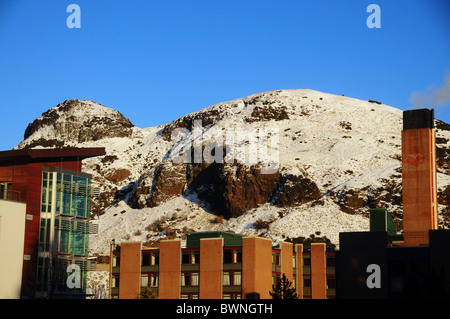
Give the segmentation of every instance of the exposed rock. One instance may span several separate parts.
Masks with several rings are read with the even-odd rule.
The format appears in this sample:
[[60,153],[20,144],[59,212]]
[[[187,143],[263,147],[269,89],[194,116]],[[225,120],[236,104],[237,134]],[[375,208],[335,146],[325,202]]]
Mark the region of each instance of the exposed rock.
[[173,197],[182,195],[184,187],[186,180],[186,165],[182,163],[178,164],[172,164],[168,165],[158,165],[155,170],[150,191],[150,195],[147,199],[147,206],[152,207],[157,206],[162,203]]
[[114,183],[117,183],[122,181],[128,178],[131,174],[131,172],[127,169],[111,169],[113,170],[109,170],[105,175],[105,178],[110,181]]
[[257,207],[262,204],[268,203],[271,199],[278,184],[280,176],[279,172],[272,174],[261,174],[261,168],[257,166],[253,166],[246,170],[242,166],[238,165],[227,171],[223,176],[222,189],[218,189],[219,194],[222,194],[224,203],[224,217],[236,217],[241,215],[251,209]]
[[279,121],[289,119],[288,113],[286,111],[287,107],[285,106],[278,107],[266,106],[260,107],[262,106],[255,106],[252,113],[251,114],[251,118],[247,118],[246,120],[247,122],[264,121],[268,121],[272,120]]
[[300,205],[304,203],[314,201],[320,198],[321,193],[318,187],[314,181],[307,177],[302,175],[298,175],[286,174],[288,175],[281,176],[278,185],[276,194],[274,196],[274,204],[281,206],[287,206]]
[[[51,128],[52,135],[65,141],[71,141],[79,143],[90,141],[96,141],[108,137],[130,137],[132,133],[133,124],[121,114],[117,111],[105,107],[90,101],[82,101],[74,99],[72,100],[67,100],[53,108],[45,112],[38,118],[28,125],[23,136],[25,141],[34,134],[47,127]],[[31,145],[37,145],[35,140]],[[53,144],[59,145],[55,141]]]
[[168,141],[172,141],[172,133],[175,129],[179,128],[183,128],[189,130],[187,131],[192,131],[195,121],[200,121],[201,125],[205,128],[215,123],[222,118],[222,114],[216,109],[213,109],[184,116],[164,126],[161,134],[164,140]]
[[[269,202],[278,183],[279,173],[271,174],[261,174],[261,169],[255,166],[248,169],[239,164],[234,165],[213,163],[185,164],[164,164],[157,167],[154,171],[151,178],[143,178],[135,189],[131,189],[130,205],[141,208],[146,206],[154,207],[171,198],[182,195],[196,194],[198,199],[206,204],[213,212],[226,218],[236,217],[261,204]],[[141,200],[143,195],[145,201]],[[151,182],[151,187],[147,184]]]

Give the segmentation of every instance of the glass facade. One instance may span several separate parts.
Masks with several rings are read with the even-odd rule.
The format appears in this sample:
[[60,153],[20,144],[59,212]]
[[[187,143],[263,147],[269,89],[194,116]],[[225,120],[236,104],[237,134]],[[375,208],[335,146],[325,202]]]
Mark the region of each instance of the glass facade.
[[[89,212],[90,214],[91,185],[90,176],[84,173],[51,167],[44,167],[42,178],[40,231],[39,238],[39,250],[38,271],[37,290],[43,296],[48,296],[57,293],[84,293],[86,289],[88,262],[88,250],[90,227]],[[77,269],[75,284],[68,285],[67,279],[73,273],[67,271],[72,264],[72,269]]]

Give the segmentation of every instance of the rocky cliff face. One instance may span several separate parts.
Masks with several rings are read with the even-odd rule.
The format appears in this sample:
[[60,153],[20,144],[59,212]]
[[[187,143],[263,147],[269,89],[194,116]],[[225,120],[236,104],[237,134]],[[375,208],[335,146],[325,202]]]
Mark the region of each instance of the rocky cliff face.
[[[70,142],[81,143],[89,141],[97,141],[105,138],[118,137],[131,137],[134,125],[120,113],[91,101],[67,100],[59,104],[54,108],[50,109],[45,112],[38,118],[28,125],[24,134],[24,141],[33,136],[34,142],[25,144],[27,147],[40,146],[50,141],[49,146],[53,143],[60,146],[62,142]],[[45,132],[47,135],[40,134]]]
[[[119,112],[91,101],[68,100],[47,111],[26,128],[24,139],[17,148],[74,146],[81,147],[101,146],[106,148],[107,156],[85,160],[83,169],[93,175],[93,180],[101,189],[101,195],[93,201],[93,214],[102,215],[105,229],[97,240],[107,240],[124,232],[130,232],[131,227],[139,228],[140,238],[145,241],[157,240],[169,234],[158,227],[141,224],[145,220],[154,225],[156,216],[173,211],[175,203],[186,203],[177,208],[177,223],[172,225],[178,235],[190,230],[205,230],[220,226],[222,230],[244,232],[275,238],[293,238],[319,230],[330,237],[336,233],[333,217],[323,216],[345,216],[350,228],[366,220],[369,207],[388,207],[401,230],[401,145],[402,111],[374,101],[365,101],[308,90],[276,90],[214,105],[187,115],[161,126],[149,128],[137,128]],[[438,183],[440,222],[442,227],[449,227],[449,166],[450,126],[437,120]],[[258,155],[256,161],[238,160],[237,144],[248,158],[253,150],[260,155],[262,144],[274,153],[277,167],[268,173],[261,170],[267,163]],[[218,225],[207,222],[188,224],[187,220],[198,218],[203,212],[215,216],[223,216],[225,220]],[[189,161],[176,162],[172,156],[182,145]],[[140,212],[140,221],[124,221],[128,215],[138,218],[133,212]],[[186,134],[181,139],[174,138],[180,130]],[[197,145],[201,160],[195,161]],[[267,228],[255,227],[257,220]],[[217,160],[208,162],[205,156],[210,156]],[[306,215],[310,220],[310,230],[306,225]],[[121,225],[112,221],[121,217]],[[200,125],[200,136],[196,131]],[[267,139],[276,143],[268,144]]]

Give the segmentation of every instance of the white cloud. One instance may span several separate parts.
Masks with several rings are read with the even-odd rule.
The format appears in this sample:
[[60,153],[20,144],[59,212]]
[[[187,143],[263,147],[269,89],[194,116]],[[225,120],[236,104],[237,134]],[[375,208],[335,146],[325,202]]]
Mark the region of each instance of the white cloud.
[[450,73],[447,73],[444,79],[444,83],[442,87],[431,86],[424,91],[418,92],[412,92],[410,98],[411,106],[414,108],[434,108],[448,106],[450,103]]

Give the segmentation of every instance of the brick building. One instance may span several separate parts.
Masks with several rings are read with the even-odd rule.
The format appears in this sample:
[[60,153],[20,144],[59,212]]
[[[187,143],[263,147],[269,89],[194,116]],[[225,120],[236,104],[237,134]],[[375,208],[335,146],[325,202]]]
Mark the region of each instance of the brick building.
[[237,299],[252,298],[271,299],[269,292],[284,273],[296,289],[299,298],[312,298],[317,299],[334,298],[335,294],[334,252],[327,252],[325,243],[313,243],[308,251],[301,245],[283,242],[277,247],[273,247],[271,240],[258,237],[249,237],[223,232],[201,232],[188,235],[186,241],[178,240],[162,240],[158,248],[143,247],[141,242],[124,242],[119,245],[111,243],[110,298],[135,299],[145,289],[150,289],[161,299]]

